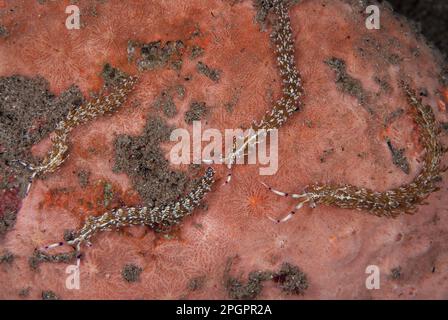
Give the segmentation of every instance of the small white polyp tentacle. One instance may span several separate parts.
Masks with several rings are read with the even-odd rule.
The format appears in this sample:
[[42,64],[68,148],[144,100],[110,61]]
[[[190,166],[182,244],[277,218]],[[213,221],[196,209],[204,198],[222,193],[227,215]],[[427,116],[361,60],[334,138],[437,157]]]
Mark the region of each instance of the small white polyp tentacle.
[[[26,189],[25,196],[27,196],[28,195],[31,188],[33,182],[38,173],[38,171],[34,171],[31,176],[30,176],[28,180],[28,184]],[[32,170],[34,170],[33,168]]]
[[298,210],[302,208],[305,203],[309,201],[309,199],[308,199],[301,202],[295,206],[294,210],[287,214],[287,215],[280,219],[275,219],[269,216],[268,217],[270,220],[276,223],[281,223],[285,222],[289,220],[295,215]]
[[303,207],[305,203],[313,201],[309,193],[298,194],[292,194],[284,192],[274,189],[262,181],[261,184],[263,185],[273,193],[282,197],[288,197],[288,196],[294,199],[304,199],[298,203],[295,207],[293,211],[292,211],[282,219],[275,219],[269,216],[268,215],[268,219],[276,223],[286,222],[286,221],[290,220],[295,213]]
[[205,164],[210,165],[214,163],[214,160],[212,159],[202,159],[201,162]]
[[224,184],[229,184],[231,180],[232,176],[232,174],[230,171],[227,175],[227,176],[226,180]]
[[307,198],[303,200],[296,205],[295,210],[297,210],[301,209],[304,205],[306,203],[311,201],[311,199],[309,198]]
[[291,212],[282,218],[281,219],[277,219],[273,218],[270,216],[268,216],[268,219],[275,223],[280,223],[285,222],[291,219],[294,214],[296,213],[295,211],[291,211]]
[[270,191],[275,194],[283,197],[287,197],[288,195],[288,193],[284,192],[274,189],[265,183],[263,182],[260,183],[264,186]]
[[65,244],[62,242],[59,242],[55,243],[48,245],[44,247],[44,250],[50,250],[54,248],[63,246]]
[[[231,157],[227,164],[228,171],[229,171],[227,175],[226,179],[224,183],[224,185],[229,184],[232,178],[232,166],[234,162],[234,153],[232,153]],[[223,160],[224,161],[226,161],[227,158]]]
[[303,198],[308,199],[309,197],[309,193],[297,194],[285,192],[275,189],[271,187],[267,184],[263,182],[261,182],[262,185],[275,194],[284,197],[290,197],[294,199],[299,199]]

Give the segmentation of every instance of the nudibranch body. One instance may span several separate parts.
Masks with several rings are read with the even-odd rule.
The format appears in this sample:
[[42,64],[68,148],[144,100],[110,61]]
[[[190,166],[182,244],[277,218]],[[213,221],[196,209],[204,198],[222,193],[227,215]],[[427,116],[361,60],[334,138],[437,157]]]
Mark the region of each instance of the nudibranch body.
[[[293,114],[301,108],[301,98],[303,95],[303,86],[301,77],[296,67],[295,58],[295,47],[288,9],[288,4],[281,0],[273,0],[264,4],[271,9],[276,17],[271,35],[275,48],[277,63],[282,83],[282,97],[276,101],[272,109],[268,110],[261,120],[252,124],[251,129],[251,133],[245,137],[240,145],[235,142],[231,153],[226,157],[225,161],[230,169],[238,157],[246,155],[249,145],[257,143],[257,139],[261,138],[271,130],[280,128]],[[231,174],[229,172],[226,183],[230,182],[231,178]]]
[[441,166],[442,155],[447,151],[438,140],[439,128],[430,105],[424,105],[408,85],[404,85],[404,89],[409,104],[412,108],[411,113],[418,127],[420,138],[426,152],[424,158],[422,169],[412,182],[393,189],[382,192],[347,184],[324,184],[318,183],[307,186],[303,194],[290,194],[267,187],[272,191],[281,196],[288,196],[301,200],[287,216],[279,220],[270,218],[276,222],[283,222],[288,220],[306,203],[310,203],[311,207],[321,204],[343,208],[362,210],[377,216],[388,217],[395,217],[403,213],[413,213],[431,193],[439,190],[436,184],[442,180],[441,174],[448,169]]
[[[145,206],[127,207],[122,207],[106,212],[99,216],[91,216],[87,218],[84,224],[79,230],[75,232],[73,239],[66,242],[67,245],[74,246],[79,253],[82,244],[88,243],[93,236],[100,232],[117,230],[124,227],[140,225],[147,226],[156,230],[163,230],[180,223],[184,217],[190,215],[194,209],[198,207],[205,196],[211,189],[214,182],[214,170],[209,166],[201,179],[188,194],[177,202],[160,207],[149,207]],[[63,241],[46,247],[46,249],[64,245]]]

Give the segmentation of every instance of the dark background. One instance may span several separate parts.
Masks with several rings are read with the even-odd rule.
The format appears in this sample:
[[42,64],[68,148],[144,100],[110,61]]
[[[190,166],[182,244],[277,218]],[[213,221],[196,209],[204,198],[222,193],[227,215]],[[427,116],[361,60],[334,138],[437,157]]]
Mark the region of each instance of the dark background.
[[416,22],[420,29],[422,34],[442,52],[445,54],[445,61],[448,56],[448,0],[386,0],[393,6],[394,10],[403,15]]

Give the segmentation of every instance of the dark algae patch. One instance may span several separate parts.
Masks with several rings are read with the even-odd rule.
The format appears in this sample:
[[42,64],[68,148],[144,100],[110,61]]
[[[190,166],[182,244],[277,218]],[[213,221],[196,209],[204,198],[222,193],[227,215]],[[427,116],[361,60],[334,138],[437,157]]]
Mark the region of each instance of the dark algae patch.
[[40,250],[36,249],[33,254],[29,259],[28,261],[29,265],[32,270],[36,270],[38,269],[40,264],[45,262],[54,263],[70,263],[74,261],[76,257],[76,253],[75,251],[68,253],[64,253],[51,255],[44,252]]
[[185,87],[182,85],[178,85],[174,87],[174,91],[175,90],[177,95],[179,99],[183,99],[185,97],[186,91]]
[[132,41],[128,42],[128,60],[134,60],[138,48],[140,56],[136,61],[137,67],[141,70],[152,70],[164,67],[168,65],[175,70],[180,70],[182,66],[182,58],[185,48],[184,44],[180,39],[175,41],[168,41],[164,43],[161,41],[156,41],[144,44],[142,44],[136,41]]
[[[332,57],[324,62],[335,72],[336,77],[335,82],[341,91],[354,97],[358,100],[359,104],[366,107],[366,98],[367,98],[361,83],[360,80],[354,78],[348,74],[346,68],[346,64],[344,60],[338,58]],[[373,112],[370,109],[367,110],[371,113]]]
[[280,270],[276,272],[270,271],[260,271],[260,270],[249,272],[248,279],[245,283],[242,280],[232,277],[230,273],[233,258],[230,258],[227,263],[224,275],[224,284],[229,297],[229,298],[237,300],[252,300],[258,297],[261,293],[263,289],[263,283],[272,279],[284,293],[289,294],[302,295],[308,287],[308,280],[306,274],[301,271],[298,267],[286,262],[282,264]]
[[81,188],[85,188],[88,186],[90,178],[90,172],[86,170],[79,170],[77,174],[78,181],[81,187]]
[[42,300],[60,300],[60,299],[56,294],[56,293],[50,290],[45,290],[47,291],[42,291],[42,295],[41,293]]
[[387,139],[386,141],[389,149],[392,155],[393,163],[396,167],[402,170],[405,174],[409,174],[410,172],[410,168],[409,163],[407,159],[404,154],[405,150],[406,149],[399,149],[395,147],[392,143],[390,139]]
[[186,90],[183,85],[174,85],[162,91],[153,103],[152,106],[155,110],[162,111],[164,115],[168,118],[173,118],[177,113],[177,109],[175,99],[183,100],[185,98]]
[[194,120],[195,121],[198,121],[202,119],[207,113],[207,108],[205,102],[200,102],[194,101],[190,104],[190,108],[185,114],[185,115],[184,119],[187,124],[192,124]]
[[203,288],[206,280],[206,277],[204,276],[198,276],[189,280],[187,285],[187,289],[190,291],[197,291]]
[[166,117],[170,118],[174,117],[177,113],[177,109],[174,100],[172,93],[168,90],[164,90],[156,99],[154,103],[153,104],[153,108],[158,109],[156,110],[161,110]]
[[113,187],[110,183],[106,182],[104,182],[103,187],[103,198],[104,196],[103,204],[106,209],[111,203],[114,197]]
[[237,105],[241,94],[240,89],[234,89],[234,93],[232,94],[231,99],[224,103],[224,107],[225,109],[228,113],[232,113],[234,109]]
[[123,268],[122,273],[121,273],[124,280],[131,283],[132,282],[136,282],[140,280],[140,277],[142,270],[143,269],[133,264],[126,264]]
[[18,197],[17,192],[12,192],[8,190],[0,190],[0,196],[2,192],[3,193],[0,199],[0,236],[6,235],[4,234],[8,231],[15,225],[17,213],[20,207],[20,205]]
[[156,206],[161,206],[170,202],[174,202],[181,197],[189,185],[189,180],[186,174],[182,172],[172,170],[159,145],[163,142],[169,141],[171,130],[161,118],[149,118],[141,136],[137,136],[119,135],[115,141],[115,161],[114,172],[125,172],[131,179],[135,189],[139,194],[144,204],[151,207]]
[[221,77],[221,70],[215,69],[210,67],[204,63],[200,61],[197,64],[196,68],[198,72],[204,75],[210,79],[215,82],[219,82],[219,81]]
[[204,55],[204,49],[202,47],[195,45],[191,48],[190,60],[191,59],[193,60]]
[[273,8],[272,1],[273,0],[253,0],[253,4],[256,9],[255,21],[261,25],[262,30],[265,30],[266,26],[265,27],[265,22],[269,13],[269,11]]
[[7,28],[2,25],[0,25],[0,38],[3,38],[1,37],[6,38],[9,34],[9,33],[7,29]]
[[30,287],[26,287],[28,288],[23,288],[19,290],[19,294],[18,292],[19,297],[24,298],[28,297],[30,293],[31,289]]
[[390,93],[393,91],[392,87],[388,81],[382,78],[378,77],[374,77],[374,81],[379,85],[381,92],[379,93]]
[[272,275],[270,272],[254,271],[249,273],[248,280],[245,284],[239,280],[232,277],[228,277],[226,281],[226,287],[228,294],[231,299],[240,300],[252,300],[256,298],[261,292],[263,288],[263,282],[267,280],[271,279]]
[[284,262],[281,267],[280,270],[273,275],[273,280],[277,283],[282,291],[288,294],[303,295],[308,287],[308,280],[306,274],[301,271],[299,267],[293,265],[287,262]]
[[103,78],[105,87],[110,88],[115,86],[123,80],[128,77],[128,75],[120,70],[111,66],[108,62],[103,67],[101,74],[102,78]]
[[14,255],[10,252],[8,251],[4,251],[0,256],[0,264],[12,264],[14,260]]
[[390,275],[393,280],[397,280],[401,278],[402,274],[402,270],[400,266],[393,268],[390,273]]

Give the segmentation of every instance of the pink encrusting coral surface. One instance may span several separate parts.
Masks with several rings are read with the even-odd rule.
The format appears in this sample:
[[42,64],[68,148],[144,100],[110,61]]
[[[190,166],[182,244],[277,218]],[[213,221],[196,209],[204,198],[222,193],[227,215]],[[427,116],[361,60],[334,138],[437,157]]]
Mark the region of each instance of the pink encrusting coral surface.
[[[279,275],[257,287],[256,299],[448,299],[448,207],[446,174],[439,183],[440,190],[431,194],[413,215],[403,214],[395,218],[378,217],[363,211],[336,208],[319,204],[314,209],[306,205],[286,222],[278,224],[268,218],[280,219],[293,209],[298,200],[276,196],[263,186],[262,182],[282,191],[300,193],[311,183],[345,183],[382,191],[411,182],[421,169],[424,149],[407,100],[400,83],[408,83],[425,104],[430,105],[441,128],[440,141],[446,144],[448,89],[441,79],[442,59],[408,23],[381,4],[381,30],[367,30],[365,8],[356,1],[303,0],[289,8],[295,51],[296,66],[303,80],[302,105],[279,130],[278,171],[272,176],[259,176],[259,165],[234,165],[231,183],[225,184],[227,167],[213,164],[217,181],[205,198],[205,203],[168,232],[157,232],[145,226],[128,227],[115,232],[101,232],[92,239],[92,246],[82,248],[79,289],[66,288],[67,263],[31,263],[35,249],[62,240],[65,230],[78,230],[87,218],[121,206],[145,205],[145,201],[157,202],[164,196],[154,179],[142,180],[123,169],[127,163],[136,163],[138,168],[151,167],[150,159],[127,156],[122,150],[144,150],[150,121],[154,116],[168,126],[193,130],[186,117],[194,101],[204,102],[206,111],[201,114],[202,127],[223,130],[250,126],[253,121],[259,121],[282,93],[274,46],[270,38],[273,17],[262,19],[252,1],[208,0],[172,1],[77,1],[81,14],[81,29],[68,30],[65,25],[67,1],[0,1],[0,22],[7,31],[0,39],[0,77],[20,75],[30,79],[41,77],[48,81],[48,90],[58,97],[75,84],[87,101],[103,87],[105,64],[139,78],[135,88],[117,111],[77,127],[70,134],[69,156],[57,171],[33,180],[29,194],[21,198],[16,188],[5,188],[0,193],[0,217],[12,210],[17,210],[15,221],[0,237],[0,252],[10,252],[14,258],[0,263],[0,299],[39,299],[50,291],[62,299],[222,299],[239,297],[229,287],[229,276],[245,285],[252,271],[277,271],[286,263],[296,266],[306,275],[306,288],[298,295],[282,289]],[[145,45],[156,41],[182,43],[173,55],[152,69],[142,65]],[[44,156],[51,147],[52,132],[27,150],[37,159]],[[192,179],[201,176],[206,166],[196,167],[168,165],[168,169]],[[380,289],[366,289],[366,267],[376,265],[380,271]],[[148,139],[149,143],[168,159],[173,142]],[[176,108],[173,114],[158,106],[167,95]],[[179,182],[176,186],[186,194],[192,184]],[[144,191],[159,190],[154,199]],[[70,248],[62,247],[50,253],[67,252]],[[141,142],[140,148],[122,147]]]

